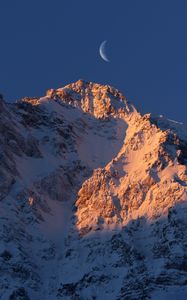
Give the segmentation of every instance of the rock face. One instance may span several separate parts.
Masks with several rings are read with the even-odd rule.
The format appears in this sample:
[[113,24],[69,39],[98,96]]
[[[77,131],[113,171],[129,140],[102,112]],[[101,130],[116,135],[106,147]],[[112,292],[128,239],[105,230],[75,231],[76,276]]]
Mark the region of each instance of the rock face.
[[115,300],[178,299],[187,299],[187,146],[187,129],[181,124],[161,117],[154,117],[150,114],[142,115],[127,100],[119,91],[111,87],[80,80],[63,88],[48,90],[44,98],[24,98],[14,104],[7,104],[0,96],[0,208],[1,214],[0,225],[0,299],[30,300],[41,299],[49,300],[60,299],[101,300],[108,299]]

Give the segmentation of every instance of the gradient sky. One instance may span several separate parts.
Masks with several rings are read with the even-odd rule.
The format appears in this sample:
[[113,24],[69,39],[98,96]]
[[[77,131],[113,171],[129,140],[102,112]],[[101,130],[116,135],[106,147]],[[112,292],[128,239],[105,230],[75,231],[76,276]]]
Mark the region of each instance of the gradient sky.
[[[0,0],[0,10],[1,14],[0,21],[0,91],[9,102],[25,96],[39,96],[45,94],[46,89],[61,87],[78,79],[112,85],[122,91],[130,101],[134,103],[137,108],[144,112],[151,112],[155,114],[163,114],[169,118],[187,123],[187,10],[187,0],[181,0],[58,0]],[[100,43],[104,40],[108,40],[106,50],[111,63],[106,63],[100,58],[98,50]]]

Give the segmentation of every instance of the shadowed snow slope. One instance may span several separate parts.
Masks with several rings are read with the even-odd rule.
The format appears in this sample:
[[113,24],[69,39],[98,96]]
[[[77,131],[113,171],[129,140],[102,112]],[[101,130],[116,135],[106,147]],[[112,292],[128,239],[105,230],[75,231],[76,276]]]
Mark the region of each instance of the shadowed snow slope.
[[7,104],[0,98],[0,208],[1,214],[0,225],[0,276],[0,299],[5,300],[50,300],[59,299],[100,300],[109,299],[113,300],[176,299],[179,294],[183,300],[187,298],[187,226],[186,222],[187,206],[187,130],[181,123],[148,114],[142,116],[119,91],[109,86],[79,80],[62,88],[49,90],[43,98],[24,98],[14,104]]

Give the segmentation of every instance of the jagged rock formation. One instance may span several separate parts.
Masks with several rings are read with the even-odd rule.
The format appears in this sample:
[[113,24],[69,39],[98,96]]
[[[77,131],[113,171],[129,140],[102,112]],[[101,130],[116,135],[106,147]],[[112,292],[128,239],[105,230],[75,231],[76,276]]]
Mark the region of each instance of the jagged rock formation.
[[124,300],[165,299],[187,299],[187,224],[186,220],[187,206],[187,130],[182,124],[149,114],[142,116],[119,91],[111,87],[80,80],[63,88],[48,90],[44,98],[25,98],[14,104],[7,104],[0,96],[0,208],[1,212],[0,275],[0,296],[1,300],[78,299],[84,300],[99,299]]

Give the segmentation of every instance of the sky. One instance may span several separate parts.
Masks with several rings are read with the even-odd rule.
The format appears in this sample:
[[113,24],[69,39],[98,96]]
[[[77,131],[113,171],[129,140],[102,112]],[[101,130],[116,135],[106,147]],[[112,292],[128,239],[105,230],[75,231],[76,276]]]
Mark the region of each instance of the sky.
[[[138,109],[144,113],[162,114],[171,119],[184,122],[187,126],[187,16],[187,0],[51,0],[0,0],[0,85],[0,91],[8,102],[27,96],[43,96],[47,89],[62,87],[79,79],[111,85],[119,89]],[[107,40],[106,52],[110,62],[105,62],[99,55],[99,46],[103,40]]]

